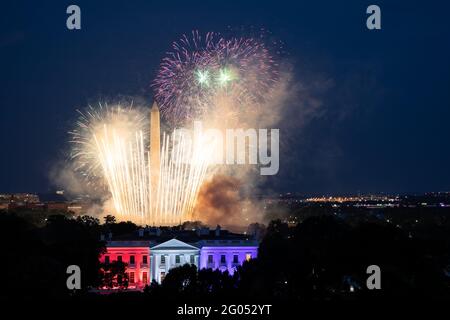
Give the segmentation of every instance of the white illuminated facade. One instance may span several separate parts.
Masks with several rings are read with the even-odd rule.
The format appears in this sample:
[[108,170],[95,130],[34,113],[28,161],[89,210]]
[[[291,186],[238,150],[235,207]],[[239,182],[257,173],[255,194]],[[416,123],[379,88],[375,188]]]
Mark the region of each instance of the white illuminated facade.
[[160,283],[171,268],[177,267],[186,264],[194,264],[198,269],[199,261],[200,249],[196,247],[175,239],[170,240],[162,243],[151,248],[152,262],[151,270],[152,272],[152,279]]

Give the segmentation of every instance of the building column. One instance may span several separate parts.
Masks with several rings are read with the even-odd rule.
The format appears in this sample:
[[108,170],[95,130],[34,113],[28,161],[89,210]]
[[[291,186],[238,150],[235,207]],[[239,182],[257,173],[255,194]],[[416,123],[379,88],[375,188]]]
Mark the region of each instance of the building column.
[[214,270],[216,270],[220,268],[220,258],[221,254],[215,253],[213,253],[214,259]]
[[152,268],[153,270],[152,266],[153,260],[151,254],[148,254],[148,283],[149,285],[152,281]]
[[160,269],[159,271],[160,258],[159,254],[154,254],[153,264],[152,273],[152,278],[159,283],[160,282],[159,275]]
[[135,284],[137,288],[142,285],[142,281],[140,265],[141,263],[142,255],[138,254],[135,254]]
[[165,273],[167,276],[168,271],[169,272],[171,264],[170,258],[170,254],[167,254],[166,257],[166,264]]

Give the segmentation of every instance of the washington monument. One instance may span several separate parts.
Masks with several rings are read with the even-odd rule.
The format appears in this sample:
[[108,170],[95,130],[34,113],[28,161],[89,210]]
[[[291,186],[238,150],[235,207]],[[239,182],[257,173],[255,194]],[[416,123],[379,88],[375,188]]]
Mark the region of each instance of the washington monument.
[[[150,187],[151,197],[156,200],[158,196],[157,193],[160,175],[160,116],[159,109],[155,101],[150,111],[150,174],[151,172]],[[152,201],[152,203],[156,204],[156,201]],[[151,208],[151,210],[155,210],[155,208]]]

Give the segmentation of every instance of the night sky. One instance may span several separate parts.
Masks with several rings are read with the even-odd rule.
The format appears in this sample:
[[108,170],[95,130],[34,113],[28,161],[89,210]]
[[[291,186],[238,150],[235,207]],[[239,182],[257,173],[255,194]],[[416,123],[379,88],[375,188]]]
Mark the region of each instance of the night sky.
[[[417,192],[450,190],[450,124],[450,5],[442,1],[296,1],[289,2],[199,1],[163,1],[153,4],[148,1],[9,1],[0,7],[0,147],[0,192],[44,192],[56,187],[50,181],[49,172],[68,150],[68,133],[76,117],[76,110],[101,99],[110,99],[119,96],[139,96],[152,101],[151,82],[165,53],[169,50],[172,42],[191,30],[224,32],[244,36],[262,28],[270,31],[270,38],[284,43],[283,59],[293,65],[295,77],[321,105],[318,111],[303,125],[289,134],[289,142],[282,145],[280,174],[267,180],[267,190],[280,192],[295,191],[310,194],[372,192]],[[369,31],[366,27],[366,7],[377,3],[382,9],[382,31]],[[66,27],[66,8],[70,3],[81,6],[82,30],[70,32]],[[301,123],[304,115],[295,113]]]

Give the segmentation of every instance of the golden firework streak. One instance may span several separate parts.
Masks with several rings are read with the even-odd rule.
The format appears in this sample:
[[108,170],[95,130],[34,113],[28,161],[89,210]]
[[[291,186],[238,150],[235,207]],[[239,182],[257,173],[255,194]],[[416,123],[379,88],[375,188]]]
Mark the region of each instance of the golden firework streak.
[[179,130],[170,135],[163,133],[161,146],[160,147],[159,112],[155,104],[151,111],[150,148],[149,152],[145,147],[144,134],[138,125],[125,125],[121,119],[122,112],[107,111],[107,115],[103,119],[100,113],[89,113],[79,125],[86,133],[75,132],[75,142],[82,148],[73,155],[91,163],[86,165],[92,170],[101,169],[99,176],[103,178],[111,195],[116,215],[119,220],[129,220],[140,224],[155,225],[174,225],[193,218],[193,213],[199,189],[204,180],[214,152],[215,144],[210,141],[206,141],[202,135],[196,137],[192,140],[183,136]]

